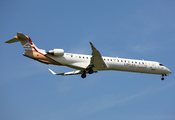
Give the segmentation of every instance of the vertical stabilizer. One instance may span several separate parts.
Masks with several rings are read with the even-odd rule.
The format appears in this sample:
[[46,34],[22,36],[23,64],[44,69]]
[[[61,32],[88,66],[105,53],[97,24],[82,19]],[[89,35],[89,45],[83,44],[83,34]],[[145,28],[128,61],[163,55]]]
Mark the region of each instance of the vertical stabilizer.
[[17,36],[16,36],[12,39],[8,41],[4,42],[7,43],[12,43],[20,41],[22,45],[25,50],[27,55],[31,56],[34,52],[38,52],[44,55],[46,54],[45,50],[38,49],[32,41],[30,37],[28,36],[26,36],[22,33],[17,33]]
[[61,64],[47,56],[44,56],[47,54],[45,50],[40,49],[35,46],[35,44],[34,44],[29,36],[25,36],[25,35],[21,33],[17,33],[17,36],[16,36],[12,39],[5,42],[6,43],[12,43],[20,41],[22,45],[26,52],[27,53],[22,54],[25,56],[39,61],[40,62],[47,64],[50,64],[61,65]]
[[17,37],[21,43],[27,54],[30,54],[34,52],[38,52],[39,50],[34,44],[31,40],[32,39],[28,36],[25,36],[25,35],[21,33],[17,33]]

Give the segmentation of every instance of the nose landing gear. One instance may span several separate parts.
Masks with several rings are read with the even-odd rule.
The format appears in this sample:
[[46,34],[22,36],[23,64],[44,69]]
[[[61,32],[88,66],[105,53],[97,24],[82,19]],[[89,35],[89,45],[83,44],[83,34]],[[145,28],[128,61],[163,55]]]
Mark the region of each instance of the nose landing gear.
[[162,74],[162,77],[161,79],[163,82],[164,78],[164,74]]

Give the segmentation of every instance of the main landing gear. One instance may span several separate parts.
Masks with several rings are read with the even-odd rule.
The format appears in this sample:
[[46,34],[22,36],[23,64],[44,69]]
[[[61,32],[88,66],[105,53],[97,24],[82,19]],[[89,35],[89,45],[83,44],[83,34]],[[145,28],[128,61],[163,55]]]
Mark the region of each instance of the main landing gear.
[[86,71],[83,71],[82,75],[81,76],[82,78],[86,78]]
[[[81,76],[82,78],[86,78],[87,74],[86,76],[86,70],[84,70]],[[94,73],[93,69],[91,68],[89,68],[88,71],[89,75],[90,74]]]
[[90,67],[88,73],[90,74],[94,73],[93,69],[91,68]]

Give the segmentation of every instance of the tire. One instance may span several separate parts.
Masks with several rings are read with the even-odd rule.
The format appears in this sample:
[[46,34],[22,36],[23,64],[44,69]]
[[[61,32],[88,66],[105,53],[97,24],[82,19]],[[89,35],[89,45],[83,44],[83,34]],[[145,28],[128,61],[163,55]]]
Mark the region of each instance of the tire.
[[89,69],[88,73],[91,74],[94,72],[93,69]]
[[86,78],[86,74],[84,72],[81,76],[83,79]]

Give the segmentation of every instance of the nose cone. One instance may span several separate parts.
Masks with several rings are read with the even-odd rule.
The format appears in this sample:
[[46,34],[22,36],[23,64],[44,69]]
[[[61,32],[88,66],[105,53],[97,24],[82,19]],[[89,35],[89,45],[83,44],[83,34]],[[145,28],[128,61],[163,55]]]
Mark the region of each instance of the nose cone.
[[172,73],[169,69],[169,74],[171,74]]
[[167,74],[171,74],[172,72],[167,68],[166,72],[167,70]]

